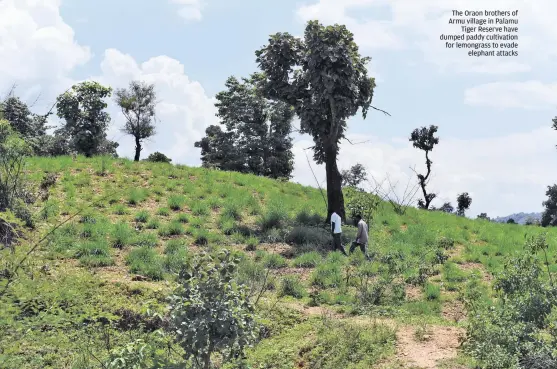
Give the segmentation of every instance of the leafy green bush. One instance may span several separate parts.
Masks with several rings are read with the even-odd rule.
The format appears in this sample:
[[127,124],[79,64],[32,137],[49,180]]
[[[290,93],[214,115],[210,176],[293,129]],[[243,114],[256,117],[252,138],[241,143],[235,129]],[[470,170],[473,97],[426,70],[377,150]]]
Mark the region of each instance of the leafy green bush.
[[[468,320],[467,338],[464,347],[466,352],[475,358],[482,368],[495,369],[557,368],[557,332],[555,323],[557,316],[557,290],[549,268],[548,245],[544,235],[528,239],[522,252],[506,259],[504,270],[495,278],[494,287],[498,298],[492,305],[484,300],[479,293],[469,293],[465,301],[466,308],[470,312]],[[541,266],[545,264],[547,271]],[[537,256],[542,255],[542,260]]]
[[165,155],[157,151],[158,152],[151,153],[146,159],[146,161],[152,162],[165,163],[170,163],[172,160]]
[[223,251],[214,257],[208,254],[202,254],[197,258],[189,269],[181,273],[179,278],[180,286],[176,289],[171,297],[170,312],[170,327],[184,351],[186,359],[195,358],[200,361],[204,369],[208,369],[212,366],[211,355],[216,352],[221,353],[223,358],[232,358],[242,356],[245,350],[256,338],[257,328],[254,315],[254,309],[249,300],[246,288],[235,283],[234,279],[239,261],[227,251]]

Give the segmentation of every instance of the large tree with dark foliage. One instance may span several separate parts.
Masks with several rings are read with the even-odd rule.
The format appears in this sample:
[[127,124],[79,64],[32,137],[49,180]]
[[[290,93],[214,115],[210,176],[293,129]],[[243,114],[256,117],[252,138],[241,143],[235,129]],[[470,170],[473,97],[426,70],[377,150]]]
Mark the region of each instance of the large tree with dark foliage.
[[273,101],[265,98],[257,88],[257,81],[261,79],[261,75],[256,74],[241,80],[231,76],[226,82],[226,90],[216,94],[217,103],[215,104],[218,110],[217,115],[227,130],[223,131],[219,126],[211,126],[206,129],[206,137],[194,144],[202,150],[201,155],[204,166],[265,176],[273,178],[285,177],[290,178],[293,167],[292,140],[290,136],[291,124],[294,114],[292,107],[282,102]]
[[541,226],[545,227],[549,226],[553,226],[557,225],[557,185],[548,186],[546,193],[547,200],[542,203],[545,209],[542,215],[541,222]]
[[125,125],[122,131],[129,135],[133,136],[135,141],[135,152],[134,161],[139,161],[142,148],[142,142],[156,134],[154,123],[155,118],[156,98],[156,92],[153,84],[147,84],[141,81],[131,81],[128,89],[117,89],[115,93],[116,98],[116,102],[121,109],[126,121]]
[[59,96],[56,105],[57,113],[60,118],[65,120],[65,124],[61,129],[64,133],[60,133],[59,137],[62,138],[65,134],[69,139],[68,144],[71,149],[78,153],[90,157],[94,155],[111,154],[115,154],[117,143],[107,140],[106,131],[110,122],[110,116],[105,110],[107,106],[105,99],[110,97],[112,88],[103,86],[96,82],[87,81],[75,85],[68,91]]
[[26,139],[35,138],[46,134],[46,120],[45,118],[32,113],[26,103],[20,100],[20,98],[15,96],[10,96],[0,103],[0,111],[2,111],[3,117],[9,122],[13,129]]
[[427,171],[425,177],[422,173],[417,175],[424,199],[420,199],[418,202],[418,207],[427,210],[433,200],[436,196],[436,194],[427,192],[426,187],[431,174],[431,165],[434,163],[429,159],[429,154],[433,149],[435,145],[439,143],[439,138],[434,136],[438,129],[437,126],[432,125],[429,127],[422,127],[413,131],[410,136],[409,141],[413,142],[414,147],[425,152],[426,164]]
[[458,194],[457,201],[457,215],[461,216],[465,216],[465,211],[468,210],[472,202],[471,198],[467,192],[466,192],[459,195]]
[[442,206],[435,210],[441,211],[447,213],[452,213],[454,212],[454,208],[450,202],[447,202],[442,205]]
[[342,183],[342,187],[349,187],[358,188],[359,185],[367,179],[367,173],[365,168],[362,164],[358,163],[347,170],[341,170]]
[[327,220],[334,210],[345,220],[344,198],[342,191],[342,178],[337,166],[337,159],[340,141],[344,136],[347,125],[346,120],[355,115],[360,108],[365,119],[372,100],[375,84],[374,78],[368,77],[366,65],[371,58],[361,56],[351,32],[343,25],[324,26],[317,21],[311,21],[307,24],[303,40],[288,33],[277,33],[271,36],[268,44],[256,52],[257,62],[266,77],[261,84],[267,98],[280,100],[294,107],[300,121],[300,132],[312,135],[314,142],[314,158],[318,164],[325,163],[327,182],[328,213]]

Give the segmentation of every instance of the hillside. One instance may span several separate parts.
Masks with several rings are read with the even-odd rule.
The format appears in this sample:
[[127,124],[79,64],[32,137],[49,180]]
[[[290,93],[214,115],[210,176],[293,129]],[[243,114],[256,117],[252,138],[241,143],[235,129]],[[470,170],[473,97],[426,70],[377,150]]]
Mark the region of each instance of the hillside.
[[[462,299],[472,281],[482,287],[483,298],[490,299],[493,274],[502,270],[504,258],[523,247],[525,236],[543,232],[539,227],[519,227],[410,208],[402,216],[395,213],[390,203],[381,203],[370,226],[370,250],[376,258],[369,264],[358,251],[349,258],[330,252],[330,234],[320,226],[325,211],[322,195],[315,188],[248,175],[164,164],[100,158],[33,158],[28,171],[31,180],[37,187],[47,172],[55,175],[56,181],[34,206],[39,217],[37,229],[17,248],[16,259],[25,254],[54,225],[67,221],[31,255],[11,293],[0,299],[0,368],[95,368],[108,359],[111,350],[120,349],[138,338],[155,344],[170,361],[181,357],[180,347],[153,332],[165,325],[154,313],[166,314],[167,297],[176,285],[175,273],[202,251],[214,252],[226,248],[241,258],[238,280],[248,286],[256,303],[257,321],[263,325],[260,342],[246,353],[250,368],[472,368],[473,362],[458,350],[459,339],[465,332],[466,312]],[[345,247],[354,237],[356,228],[343,224]],[[554,251],[557,233],[551,228],[548,241]],[[10,263],[7,252],[1,268]]]
[[540,221],[542,216],[541,212],[536,213],[536,212],[529,213],[519,212],[521,213],[517,213],[502,217],[498,217],[494,219],[495,222],[504,223],[506,223],[509,219],[513,219],[516,223],[521,224],[525,224],[527,220],[531,219]]

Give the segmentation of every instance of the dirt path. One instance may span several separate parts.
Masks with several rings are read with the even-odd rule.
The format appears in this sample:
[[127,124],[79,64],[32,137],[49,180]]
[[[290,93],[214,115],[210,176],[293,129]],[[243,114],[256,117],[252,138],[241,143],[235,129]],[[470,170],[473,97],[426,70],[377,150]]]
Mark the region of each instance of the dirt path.
[[288,306],[297,310],[309,316],[314,316],[316,315],[332,317],[352,322],[358,324],[372,324],[373,322],[384,324],[397,329],[397,338],[395,359],[406,367],[410,368],[433,369],[438,369],[440,362],[456,358],[460,344],[459,338],[464,334],[464,330],[456,327],[432,325],[427,325],[421,335],[417,335],[416,332],[420,327],[413,325],[402,325],[391,319],[381,318],[377,319],[362,317],[347,317],[337,313],[330,309],[325,307],[306,307],[300,304],[289,303]]
[[397,334],[397,358],[406,366],[427,369],[437,369],[440,361],[457,358],[457,350],[460,344],[459,337],[463,334],[463,330],[455,327],[433,326],[428,327],[427,331],[422,337],[422,341],[415,336],[416,327],[409,326],[399,327]]

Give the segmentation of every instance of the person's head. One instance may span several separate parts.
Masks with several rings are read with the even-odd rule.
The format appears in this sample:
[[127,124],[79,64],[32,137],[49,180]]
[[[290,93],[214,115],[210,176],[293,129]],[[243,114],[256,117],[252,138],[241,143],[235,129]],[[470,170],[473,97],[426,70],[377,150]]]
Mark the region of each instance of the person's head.
[[355,218],[356,222],[360,222],[358,221],[362,220],[362,218],[361,214],[356,214]]

